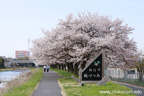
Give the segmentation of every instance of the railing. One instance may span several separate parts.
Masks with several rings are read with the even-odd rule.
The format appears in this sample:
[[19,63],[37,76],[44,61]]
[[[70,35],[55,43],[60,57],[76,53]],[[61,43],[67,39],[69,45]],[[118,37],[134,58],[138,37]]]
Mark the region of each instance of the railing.
[[140,74],[142,73],[137,72],[138,71],[130,72],[124,72],[123,70],[115,69],[117,68],[111,70],[111,68],[110,70],[109,68],[108,73],[110,73],[110,76],[111,80],[116,80],[116,81],[128,83],[141,86],[144,86],[144,81],[143,83],[144,80],[144,75],[142,74],[143,76],[141,76],[142,78],[141,77],[142,81],[140,81],[139,77],[140,79]]

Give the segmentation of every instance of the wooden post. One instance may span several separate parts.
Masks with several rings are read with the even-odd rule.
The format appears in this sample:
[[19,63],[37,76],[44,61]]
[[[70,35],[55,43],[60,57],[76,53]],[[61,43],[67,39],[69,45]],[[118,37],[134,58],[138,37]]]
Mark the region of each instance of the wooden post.
[[102,78],[106,77],[105,76],[105,50],[102,50]]
[[82,69],[80,67],[79,74],[79,86],[82,86]]

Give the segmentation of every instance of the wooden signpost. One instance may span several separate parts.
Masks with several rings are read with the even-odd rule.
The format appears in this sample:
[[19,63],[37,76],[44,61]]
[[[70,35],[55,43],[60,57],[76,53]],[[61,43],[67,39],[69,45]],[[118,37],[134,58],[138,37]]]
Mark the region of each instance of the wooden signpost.
[[105,56],[105,52],[102,50],[97,56],[97,57],[92,60],[83,70],[81,68],[79,71],[79,85],[81,86],[85,83],[97,83],[103,79],[104,77],[105,64],[104,60]]
[[85,83],[97,83],[97,86],[100,85],[106,84],[109,80],[109,78],[110,74],[105,75],[104,73],[105,69],[105,59],[104,61],[105,57],[105,52],[103,49],[97,56],[97,57],[92,60],[83,70],[81,68],[79,71],[79,81],[77,78],[73,76],[72,77],[75,81],[79,83],[79,86],[81,86]]

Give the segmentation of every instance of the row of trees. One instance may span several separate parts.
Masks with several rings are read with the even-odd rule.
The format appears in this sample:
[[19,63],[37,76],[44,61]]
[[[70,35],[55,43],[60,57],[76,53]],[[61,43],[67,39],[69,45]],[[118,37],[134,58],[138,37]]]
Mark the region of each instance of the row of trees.
[[115,66],[123,68],[125,71],[129,67],[133,65],[134,65],[136,52],[137,50],[135,42],[133,40],[128,38],[128,34],[132,33],[133,28],[129,27],[127,24],[123,24],[123,21],[119,19],[112,20],[110,16],[102,16],[98,14],[85,13],[81,13],[76,16],[75,17],[71,14],[68,15],[65,20],[60,20],[56,28],[55,28],[50,31],[44,31],[45,36],[43,38],[37,39],[33,41],[33,48],[31,49],[32,53],[32,58],[36,63],[44,65],[49,64],[54,67],[57,65],[62,66],[62,69],[64,69],[64,65],[68,67],[68,71],[75,72],[76,75],[77,73],[79,68],[84,68],[88,62],[92,60],[98,53],[101,50],[105,50],[106,56],[105,55],[106,58],[105,62],[107,66]]
[[6,66],[4,64],[5,60],[1,57],[0,58],[0,68],[4,68]]

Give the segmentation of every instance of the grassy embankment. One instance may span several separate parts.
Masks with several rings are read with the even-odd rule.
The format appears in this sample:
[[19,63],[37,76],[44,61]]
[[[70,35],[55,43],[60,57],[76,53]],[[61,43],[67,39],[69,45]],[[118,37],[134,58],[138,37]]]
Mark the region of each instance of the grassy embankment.
[[43,75],[43,71],[40,67],[40,69],[36,70],[38,69],[32,69],[32,73],[33,72],[31,76],[27,82],[22,84],[18,87],[13,87],[12,92],[9,92],[3,95],[4,96],[29,96],[33,93],[41,79]]
[[[133,91],[129,88],[109,81],[106,85],[96,86],[96,84],[84,84],[84,86],[80,87],[77,82],[72,79],[71,76],[72,74],[73,76],[73,73],[65,72],[67,71],[60,70],[50,69],[56,72],[65,78],[61,78],[57,79],[59,80],[59,83],[62,88],[62,92],[63,96],[135,96],[137,95],[133,95],[131,92]],[[101,92],[104,91],[108,93],[101,93],[99,92]],[[107,92],[111,92],[109,93]]]
[[5,71],[9,71],[13,69],[10,68],[2,68],[1,67],[0,72]]

